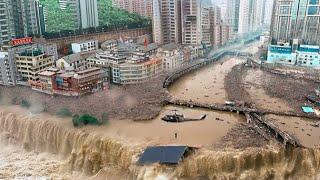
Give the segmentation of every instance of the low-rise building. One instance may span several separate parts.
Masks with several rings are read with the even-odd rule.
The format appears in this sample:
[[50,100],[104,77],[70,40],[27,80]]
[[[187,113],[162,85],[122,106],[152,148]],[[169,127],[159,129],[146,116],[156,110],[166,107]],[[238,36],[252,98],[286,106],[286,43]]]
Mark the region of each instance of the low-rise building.
[[304,45],[300,45],[297,50],[296,52],[297,56],[297,63],[295,63],[299,66],[315,67],[319,67],[320,65],[320,51],[319,46]]
[[[29,43],[25,44],[19,44],[15,46],[2,46],[0,49],[0,84],[7,85],[15,85],[21,81],[24,76],[21,76],[18,72],[16,60],[16,56],[17,56],[33,49],[37,49],[41,51],[46,56],[52,56],[54,61],[55,59],[56,61],[57,53],[57,46],[54,44],[34,44]],[[29,64],[24,64],[25,68]],[[21,68],[21,66],[19,63],[19,68]],[[28,63],[32,65],[34,64],[30,63]],[[42,65],[40,65],[41,69]],[[27,69],[23,69],[23,71],[25,70]]]
[[104,79],[117,84],[131,84],[143,82],[147,81],[152,78],[157,76],[158,74],[162,72],[162,60],[156,57],[155,55],[157,52],[157,47],[154,43],[146,46],[130,43],[131,44],[119,44],[117,47],[107,51],[101,52],[97,52],[95,57],[88,58],[88,67],[101,67],[104,71]]
[[15,58],[16,62],[17,71],[20,78],[25,81],[31,80],[34,81],[38,81],[39,77],[38,73],[47,69],[48,69],[54,65],[54,56],[50,55],[46,55],[41,49],[35,48],[29,48],[31,49],[26,49],[24,52],[17,54]]
[[110,50],[116,48],[118,45],[118,41],[116,40],[110,40],[103,42],[101,45],[101,49],[104,50]]
[[50,69],[43,71],[39,73],[39,81],[30,81],[30,86],[31,84],[32,89],[49,94],[57,94],[69,96],[79,96],[88,93],[103,89],[103,85],[102,72],[99,68],[90,68],[82,71],[68,72],[63,71],[56,69],[50,68]]
[[181,48],[178,44],[170,43],[171,44],[167,44],[159,48],[159,50],[157,56],[162,59],[163,69],[165,71],[169,71],[173,70],[182,66],[185,61],[184,60],[184,54]]
[[71,54],[63,57],[59,59],[55,62],[56,67],[62,70],[71,71],[83,69],[86,69],[87,67],[87,63],[86,59],[96,53],[96,51],[89,51],[91,52],[86,52]]
[[292,47],[289,45],[271,45],[268,47],[268,51],[267,62],[270,63],[277,63],[294,65],[296,61],[296,53],[295,53],[292,51]]
[[90,41],[86,41],[77,43],[73,43],[71,44],[72,50],[73,53],[77,53],[93,51],[98,49],[98,41],[96,40],[88,40]]
[[267,63],[277,63],[293,65],[311,67],[320,67],[320,51],[319,46],[305,45],[298,45],[297,48],[292,49],[292,46],[287,43],[279,45],[270,45],[269,44],[268,51]]

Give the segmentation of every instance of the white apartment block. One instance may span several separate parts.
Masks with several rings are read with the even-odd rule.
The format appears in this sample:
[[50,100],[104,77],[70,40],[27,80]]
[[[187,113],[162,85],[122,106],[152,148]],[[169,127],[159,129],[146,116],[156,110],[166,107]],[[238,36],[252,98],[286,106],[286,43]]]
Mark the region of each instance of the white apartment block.
[[97,50],[98,48],[98,41],[96,40],[92,40],[88,41],[76,43],[73,43],[71,44],[73,53],[89,52],[90,51]]

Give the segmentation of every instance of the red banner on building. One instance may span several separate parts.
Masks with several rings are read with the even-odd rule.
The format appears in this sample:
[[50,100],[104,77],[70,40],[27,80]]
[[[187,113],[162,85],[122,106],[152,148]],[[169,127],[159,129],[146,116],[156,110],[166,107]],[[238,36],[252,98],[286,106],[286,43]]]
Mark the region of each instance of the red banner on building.
[[21,45],[28,44],[32,43],[32,37],[27,37],[25,38],[13,39],[12,41],[12,45],[15,46]]

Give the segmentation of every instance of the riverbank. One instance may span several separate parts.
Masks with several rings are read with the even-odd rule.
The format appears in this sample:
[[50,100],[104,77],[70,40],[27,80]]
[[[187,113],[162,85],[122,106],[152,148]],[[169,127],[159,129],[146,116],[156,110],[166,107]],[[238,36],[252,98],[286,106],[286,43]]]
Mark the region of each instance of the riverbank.
[[123,86],[116,86],[112,85],[109,89],[91,94],[86,95],[80,98],[57,96],[55,97],[38,92],[26,87],[21,86],[11,87],[0,86],[0,100],[4,104],[11,105],[14,99],[16,104],[20,104],[21,100],[28,100],[35,111],[44,111],[54,115],[62,108],[67,108],[74,114],[81,114],[88,113],[100,118],[106,112],[112,120],[113,118],[120,119],[128,119],[137,120],[152,119],[158,115],[162,107],[162,103],[167,96],[166,92],[162,87],[162,81],[163,77],[159,77],[159,79],[155,79],[147,83]]

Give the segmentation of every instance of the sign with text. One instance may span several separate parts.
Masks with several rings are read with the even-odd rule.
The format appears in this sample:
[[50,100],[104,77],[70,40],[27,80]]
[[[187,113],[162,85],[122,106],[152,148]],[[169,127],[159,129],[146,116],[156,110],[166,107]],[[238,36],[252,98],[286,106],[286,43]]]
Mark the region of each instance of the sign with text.
[[32,43],[32,37],[27,37],[25,38],[13,39],[12,41],[12,45],[15,46],[21,45],[28,44]]

